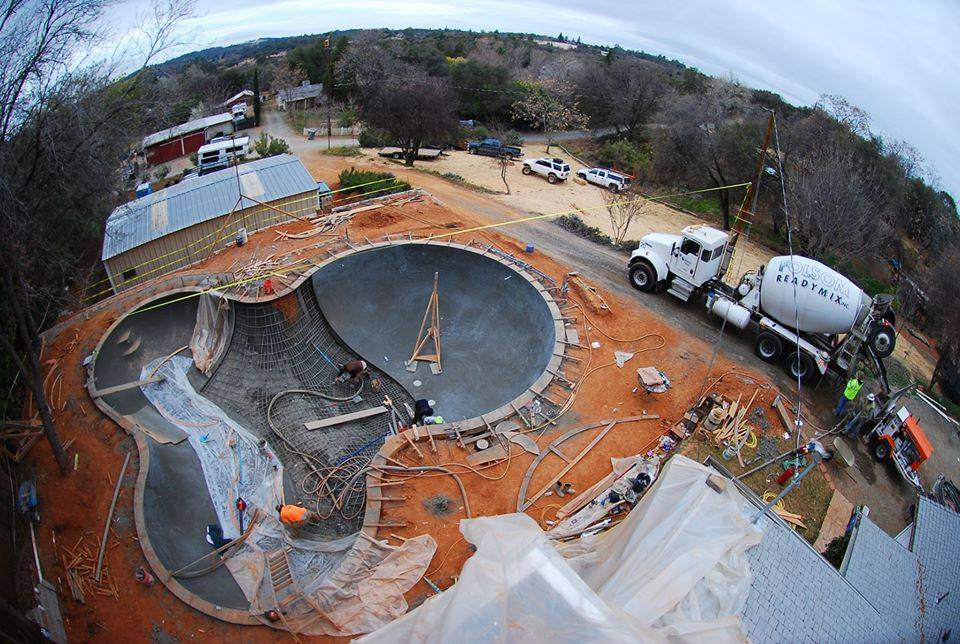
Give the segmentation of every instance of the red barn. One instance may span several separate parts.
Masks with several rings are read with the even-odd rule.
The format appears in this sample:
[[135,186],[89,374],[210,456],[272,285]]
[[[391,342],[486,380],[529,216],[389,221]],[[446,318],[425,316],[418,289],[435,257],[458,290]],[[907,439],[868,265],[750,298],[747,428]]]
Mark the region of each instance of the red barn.
[[143,138],[142,146],[148,165],[157,165],[198,151],[200,147],[216,137],[229,135],[234,131],[233,120],[230,113],[223,113],[190,121],[149,135]]

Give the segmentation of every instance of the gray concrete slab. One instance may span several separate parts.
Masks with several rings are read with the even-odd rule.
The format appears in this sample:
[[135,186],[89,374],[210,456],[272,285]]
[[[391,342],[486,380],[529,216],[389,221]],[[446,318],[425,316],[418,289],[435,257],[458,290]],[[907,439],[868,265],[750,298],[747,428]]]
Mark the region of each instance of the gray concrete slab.
[[[150,462],[144,490],[144,518],[151,544],[167,570],[174,571],[212,551],[212,547],[205,539],[206,525],[219,522],[209,495],[199,460],[189,442],[165,445],[149,440]],[[228,608],[247,609],[250,604],[226,567],[222,566],[212,572],[197,578],[179,580],[187,589],[214,604]]]
[[[312,277],[313,287],[324,316],[345,344],[403,385],[413,397],[436,400],[435,411],[449,421],[478,416],[506,404],[529,388],[543,373],[551,357],[555,339],[554,321],[544,298],[536,288],[515,271],[494,259],[453,247],[436,244],[427,245],[407,244],[378,248],[349,255],[318,270]],[[413,374],[403,364],[411,356],[437,271],[439,275],[439,303],[443,373],[435,376],[424,362]]]

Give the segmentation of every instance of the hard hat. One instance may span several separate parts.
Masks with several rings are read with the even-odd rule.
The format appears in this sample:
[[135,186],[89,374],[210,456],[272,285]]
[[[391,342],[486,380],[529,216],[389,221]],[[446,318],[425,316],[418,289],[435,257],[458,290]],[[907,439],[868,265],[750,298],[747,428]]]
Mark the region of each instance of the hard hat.
[[436,417],[435,415],[435,424],[444,424],[444,420],[442,416],[437,415]]
[[875,395],[872,393],[868,393],[867,396],[867,400],[873,402],[875,399]]

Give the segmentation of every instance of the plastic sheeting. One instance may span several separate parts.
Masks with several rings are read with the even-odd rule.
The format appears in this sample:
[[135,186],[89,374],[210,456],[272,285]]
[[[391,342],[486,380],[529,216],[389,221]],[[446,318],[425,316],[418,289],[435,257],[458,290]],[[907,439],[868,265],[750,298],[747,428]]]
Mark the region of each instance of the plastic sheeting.
[[529,516],[517,514],[460,521],[463,536],[477,547],[454,586],[387,626],[358,640],[364,642],[572,642],[724,642],[745,641],[738,617],[748,594],[751,578],[745,551],[760,541],[760,532],[749,523],[749,506],[731,484],[721,495],[704,483],[713,471],[683,456],[673,456],[656,482],[624,521],[603,534],[555,546]]
[[143,380],[156,369],[165,379],[141,387],[145,396],[161,415],[185,432],[200,462],[209,494],[225,537],[232,539],[242,535],[235,501],[240,495],[247,503],[244,528],[248,528],[255,511],[260,511],[257,523],[245,541],[234,550],[225,564],[250,602],[250,614],[261,618],[266,610],[277,608],[277,600],[265,560],[270,555],[284,549],[300,597],[284,606],[284,627],[308,635],[353,635],[378,629],[406,612],[408,607],[403,594],[423,576],[436,550],[436,541],[427,534],[411,539],[398,548],[371,543],[353,535],[333,541],[316,541],[291,537],[274,512],[282,497],[283,468],[272,447],[229,418],[222,409],[196,391],[188,380],[191,359],[175,355],[164,363],[161,358],[144,366],[140,375]]
[[224,354],[229,344],[232,326],[232,311],[228,299],[212,293],[204,293],[199,296],[198,301],[196,321],[193,334],[189,344],[194,363],[201,372],[209,376],[213,368]]

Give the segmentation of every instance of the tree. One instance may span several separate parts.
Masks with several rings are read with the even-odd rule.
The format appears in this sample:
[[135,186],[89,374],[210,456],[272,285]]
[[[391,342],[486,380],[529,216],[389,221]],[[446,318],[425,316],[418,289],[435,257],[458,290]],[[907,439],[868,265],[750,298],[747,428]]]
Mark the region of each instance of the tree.
[[366,124],[389,133],[402,151],[406,166],[412,166],[422,145],[442,141],[456,132],[458,124],[456,113],[456,97],[447,80],[425,76],[414,68],[404,65],[399,69],[397,74],[387,78],[380,84],[368,86],[360,101],[360,115]]
[[[76,68],[87,48],[99,41],[97,29],[105,3],[94,0],[47,0],[35,3],[9,2],[0,20],[0,254],[4,262],[0,302],[0,347],[30,393],[57,463],[65,474],[70,468],[44,389],[39,336],[72,301],[85,264],[97,262],[104,217],[112,208],[122,186],[117,162],[148,128],[142,117],[154,100],[143,83],[143,71],[114,82],[112,66],[97,64]],[[142,59],[146,65],[173,43],[174,28],[190,6],[172,1],[164,6],[155,5],[151,23],[143,26]]]
[[514,118],[525,122],[533,128],[543,130],[547,137],[546,152],[549,153],[554,134],[559,131],[586,128],[588,123],[587,117],[580,111],[578,102],[570,85],[560,80],[549,80],[536,83],[528,83],[521,85],[527,92],[525,97],[512,105]]
[[721,189],[716,192],[721,207],[724,229],[731,229],[731,192],[725,186],[751,180],[756,163],[757,150],[762,140],[762,122],[755,110],[736,95],[736,89],[718,81],[706,93],[680,96],[668,103],[657,117],[663,126],[653,133],[654,165],[663,182],[678,181],[700,188],[708,184]]
[[854,258],[870,259],[878,257],[888,234],[888,228],[877,214],[876,204],[881,202],[883,188],[873,169],[857,161],[853,151],[839,142],[815,149],[794,161],[785,169],[788,206],[790,212],[795,252],[815,259],[839,261]]
[[618,133],[623,133],[633,142],[641,141],[644,126],[649,122],[669,90],[666,74],[655,65],[634,59],[625,57],[616,59],[608,65],[594,65],[584,68],[578,76],[576,84],[582,109],[589,116],[593,127],[614,126]]
[[649,201],[641,195],[638,189],[633,188],[617,193],[603,191],[605,205],[611,224],[613,233],[612,238],[614,245],[620,245],[625,239],[630,226],[634,219],[642,215],[649,208]]
[[259,127],[260,123],[262,106],[261,103],[261,93],[260,84],[259,67],[254,69],[253,84],[252,82],[253,100],[254,125]]
[[259,138],[254,141],[253,148],[256,153],[262,158],[284,154],[289,152],[289,144],[283,139],[274,137],[265,132],[261,132]]
[[523,95],[516,84],[511,81],[509,71],[504,67],[484,64],[475,61],[455,59],[449,62],[450,79],[454,90],[458,94],[459,115],[464,118],[475,119],[485,122],[489,120],[504,120],[510,117],[510,105]]

